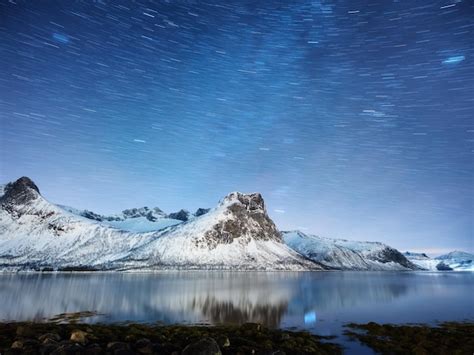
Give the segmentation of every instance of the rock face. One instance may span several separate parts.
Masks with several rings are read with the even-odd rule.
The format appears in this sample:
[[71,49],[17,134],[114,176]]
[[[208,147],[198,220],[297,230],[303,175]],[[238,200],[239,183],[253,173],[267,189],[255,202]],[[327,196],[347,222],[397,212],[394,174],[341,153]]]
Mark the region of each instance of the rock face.
[[182,209],[181,210],[177,212],[171,213],[168,216],[168,218],[173,219],[180,220],[184,222],[188,221],[190,214],[190,212],[186,210]]
[[285,243],[298,252],[313,260],[333,269],[350,270],[415,270],[420,268],[412,263],[404,256],[399,251],[384,244],[376,242],[361,242],[338,239],[332,239],[311,235],[307,235],[299,231],[283,232]]
[[282,243],[282,237],[272,220],[268,217],[262,196],[258,193],[254,193],[246,195],[238,192],[233,192],[224,198],[220,204],[225,210],[224,214],[228,218],[224,218],[213,226],[211,230],[209,230],[205,233],[205,237],[210,247],[214,247],[218,243],[230,244],[237,238],[242,238],[266,241],[273,240]]
[[30,178],[26,177],[22,177],[14,182],[7,184],[4,189],[4,195],[0,199],[0,204],[4,205],[23,204],[35,199],[39,196],[40,193],[38,188],[34,182]]
[[208,208],[198,208],[194,214],[195,217],[198,217],[203,215],[209,212],[211,210]]

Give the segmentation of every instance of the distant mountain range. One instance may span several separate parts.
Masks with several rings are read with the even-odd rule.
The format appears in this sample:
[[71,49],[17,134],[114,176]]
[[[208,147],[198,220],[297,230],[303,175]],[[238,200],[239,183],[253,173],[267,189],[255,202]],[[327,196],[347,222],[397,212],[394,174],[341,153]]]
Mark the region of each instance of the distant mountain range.
[[[33,270],[141,270],[188,269],[268,270],[433,270],[431,263],[421,262],[409,253],[404,255],[395,249],[380,243],[339,240],[307,235],[300,232],[280,232],[267,214],[262,196],[257,193],[252,194],[230,193],[213,209],[200,208],[192,214],[185,210],[167,214],[157,207],[132,208],[111,216],[104,216],[90,211],[52,204],[42,197],[36,184],[27,177],[23,177],[0,188],[0,269],[10,271]],[[444,270],[455,269],[468,270],[466,257],[458,252],[448,258],[437,260],[449,266]]]
[[474,271],[474,254],[472,254],[460,251],[455,251],[433,258],[429,257],[424,253],[420,253],[404,252],[405,257],[414,264],[425,270],[438,271],[449,271],[453,270],[460,271]]

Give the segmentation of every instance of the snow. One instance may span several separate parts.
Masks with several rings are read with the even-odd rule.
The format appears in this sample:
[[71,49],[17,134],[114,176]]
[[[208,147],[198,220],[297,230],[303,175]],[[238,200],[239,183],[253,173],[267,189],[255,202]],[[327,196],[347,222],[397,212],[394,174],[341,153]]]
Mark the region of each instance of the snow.
[[328,267],[336,269],[355,270],[406,270],[409,268],[391,260],[386,260],[385,251],[392,251],[393,249],[384,244],[377,242],[363,242],[340,239],[333,239],[312,235],[307,235],[299,231],[293,231],[289,232],[283,232],[283,237],[286,244],[303,255]]
[[[85,218],[76,214],[78,210],[72,209],[66,210],[47,201],[37,193],[34,199],[25,204],[15,205],[0,209],[0,264],[6,270],[26,270],[41,267],[51,267],[55,269],[73,266],[86,266],[104,270],[152,270],[169,268],[180,269],[240,269],[263,270],[297,270],[318,269],[322,268],[308,261],[279,241],[271,240],[254,240],[252,234],[253,225],[249,225],[249,232],[230,243],[216,242],[209,244],[205,233],[224,220],[235,218],[227,207],[240,202],[237,194],[227,196],[217,207],[206,214],[184,223],[172,225],[158,231],[143,233],[128,232],[110,227],[106,223]],[[144,221],[136,218],[120,221],[119,228],[132,227],[125,223],[132,223],[135,230],[141,222],[144,229],[147,225]]]
[[438,271],[442,270],[446,266],[455,271],[474,271],[474,255],[472,254],[460,251],[454,251],[447,254],[439,256],[435,258],[431,258],[423,254],[406,252],[404,255],[412,262],[417,265],[426,270],[433,271]]
[[137,217],[119,221],[103,221],[102,224],[107,225],[114,228],[126,231],[142,233],[140,232],[148,232],[160,230],[168,227],[182,223],[182,221],[174,219],[164,218],[159,219],[154,222],[149,220],[145,217]]

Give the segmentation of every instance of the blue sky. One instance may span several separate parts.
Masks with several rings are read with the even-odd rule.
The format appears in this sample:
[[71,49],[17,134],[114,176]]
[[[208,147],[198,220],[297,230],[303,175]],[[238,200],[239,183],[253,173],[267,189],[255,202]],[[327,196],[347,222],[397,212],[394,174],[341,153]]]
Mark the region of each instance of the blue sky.
[[1,180],[5,182],[26,175],[31,177],[50,201],[109,214],[133,206],[157,206],[169,212],[182,208],[212,207],[230,191],[260,192],[264,195],[269,213],[281,229],[298,229],[323,236],[382,241],[399,248],[436,253],[454,249],[473,251],[473,186],[474,84],[473,7],[467,1],[443,2],[294,2],[208,2],[194,1],[121,3],[78,1],[55,4],[42,2],[1,3],[0,7],[0,58]]

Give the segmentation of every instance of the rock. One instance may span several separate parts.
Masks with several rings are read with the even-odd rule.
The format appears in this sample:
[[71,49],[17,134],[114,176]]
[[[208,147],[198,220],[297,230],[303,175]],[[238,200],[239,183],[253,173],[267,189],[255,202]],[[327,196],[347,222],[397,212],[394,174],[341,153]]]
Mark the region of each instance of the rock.
[[88,334],[85,332],[81,330],[73,330],[70,337],[70,340],[76,343],[85,344],[86,344],[88,340],[87,341]]
[[266,241],[271,240],[281,243],[283,242],[282,235],[278,230],[274,223],[267,214],[262,196],[258,193],[250,194],[244,194],[237,192],[233,192],[225,197],[220,203],[218,207],[225,207],[226,211],[224,212],[228,217],[214,224],[211,229],[207,230],[204,235],[207,247],[214,248],[219,244],[232,244],[236,238],[242,243],[248,243],[252,240]]
[[259,332],[261,329],[261,324],[257,323],[245,323],[241,325],[241,329],[243,330],[255,332]]
[[99,344],[95,343],[91,344],[89,344],[85,350],[84,348],[84,354],[91,355],[98,355],[103,353],[103,351]]
[[50,345],[50,344],[54,345],[58,345],[58,342],[52,339],[48,338],[47,338],[41,343],[44,345]]
[[223,348],[231,346],[230,345],[230,341],[228,337],[224,335],[222,335],[217,338],[217,342],[219,346],[219,347]]
[[84,352],[84,348],[80,345],[76,343],[71,343],[73,344],[65,344],[61,345],[55,350],[50,354],[52,355],[82,355]]
[[439,271],[451,271],[453,270],[450,266],[446,264],[442,261],[436,265],[436,269]]
[[129,346],[127,343],[123,342],[109,342],[107,345],[107,351],[115,353],[116,351],[121,350],[129,350]]
[[288,340],[290,339],[290,335],[287,333],[282,333],[280,337],[281,340]]
[[17,327],[16,331],[16,335],[20,337],[31,338],[35,337],[35,333],[34,330],[27,326],[21,325]]
[[139,339],[135,344],[135,348],[138,353],[143,354],[152,354],[153,352],[153,345],[151,341],[149,339],[143,338],[144,339]]
[[210,338],[203,338],[197,342],[190,344],[183,349],[182,355],[223,355],[217,343],[214,339]]
[[10,204],[24,204],[28,202],[37,198],[40,193],[38,188],[32,180],[27,177],[22,177],[14,182],[7,184],[4,189],[4,195],[0,198],[0,202]]
[[[58,344],[56,343],[57,344],[50,343],[46,344],[42,343],[44,344],[40,347],[40,354],[43,355],[48,355],[52,353],[58,348]],[[47,339],[45,340],[49,340],[51,339]]]
[[46,340],[52,340],[56,342],[58,342],[62,339],[61,338],[57,333],[46,333],[38,337],[39,341],[43,343],[45,343]]
[[190,213],[187,211],[183,209],[181,209],[181,210],[177,212],[171,213],[168,216],[168,218],[180,220],[184,222],[188,221]]
[[12,349],[22,349],[24,344],[23,343],[22,341],[18,340],[16,340],[16,342],[15,340],[11,346]]
[[194,214],[194,216],[198,217],[203,215],[209,212],[211,210],[208,208],[198,208]]

